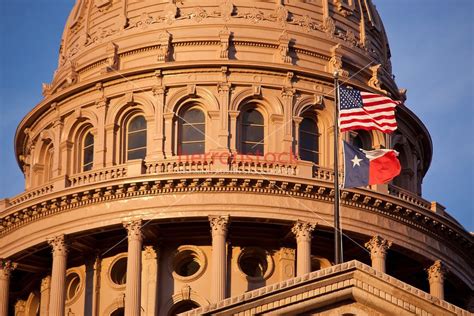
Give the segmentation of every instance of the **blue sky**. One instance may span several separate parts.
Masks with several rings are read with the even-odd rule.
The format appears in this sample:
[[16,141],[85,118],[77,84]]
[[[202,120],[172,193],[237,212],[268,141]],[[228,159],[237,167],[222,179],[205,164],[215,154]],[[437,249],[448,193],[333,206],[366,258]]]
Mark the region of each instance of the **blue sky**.
[[[377,0],[376,3],[388,34],[392,55],[393,72],[399,87],[408,88],[408,98],[406,105],[419,116],[431,133],[434,147],[434,155],[430,170],[424,180],[423,195],[427,200],[437,200],[470,231],[474,231],[474,166],[474,143],[470,137],[474,127],[474,35],[474,23],[471,16],[474,11],[474,0]],[[73,0],[1,0],[0,8],[0,198],[14,196],[23,190],[23,177],[16,163],[13,148],[13,139],[16,127],[24,115],[42,99],[41,82],[51,82],[53,72],[56,68],[59,43],[65,21],[73,4]]]

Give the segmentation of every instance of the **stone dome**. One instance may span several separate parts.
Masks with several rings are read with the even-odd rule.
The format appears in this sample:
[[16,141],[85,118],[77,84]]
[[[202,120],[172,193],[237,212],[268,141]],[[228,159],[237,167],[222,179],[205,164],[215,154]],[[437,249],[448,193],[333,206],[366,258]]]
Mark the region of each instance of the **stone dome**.
[[317,71],[325,73],[329,70],[326,61],[333,59],[332,66],[336,68],[338,63],[345,64],[346,75],[365,82],[377,71],[380,81],[374,86],[383,87],[398,96],[391,74],[390,53],[386,35],[377,11],[371,1],[336,0],[330,5],[324,1],[320,3],[316,1],[246,0],[224,0],[208,1],[186,0],[179,1],[77,0],[66,24],[60,46],[58,69],[51,85],[45,86],[47,94],[75,83],[90,80],[114,69],[123,71],[156,67],[161,63],[171,62],[178,63],[190,62],[203,64],[230,61],[237,63],[257,63],[261,65],[284,64],[293,69]]

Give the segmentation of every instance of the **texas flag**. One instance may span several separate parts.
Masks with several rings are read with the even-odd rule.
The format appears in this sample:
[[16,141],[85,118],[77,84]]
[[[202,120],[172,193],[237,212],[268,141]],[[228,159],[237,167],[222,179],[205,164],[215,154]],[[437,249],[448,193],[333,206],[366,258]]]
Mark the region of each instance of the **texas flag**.
[[370,151],[366,151],[358,148],[344,141],[344,188],[362,187],[372,184],[380,184],[387,183],[399,174],[401,170],[401,167],[398,158],[398,151],[387,149],[381,149]]

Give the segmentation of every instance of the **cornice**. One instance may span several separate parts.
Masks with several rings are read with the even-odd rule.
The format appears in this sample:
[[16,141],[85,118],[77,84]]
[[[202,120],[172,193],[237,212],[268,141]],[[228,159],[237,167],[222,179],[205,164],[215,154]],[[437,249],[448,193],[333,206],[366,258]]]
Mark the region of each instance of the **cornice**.
[[[269,173],[261,174],[257,172],[213,172],[209,174],[197,171],[192,173],[158,174],[145,175],[135,178],[117,179],[71,188],[56,192],[50,190],[45,196],[37,196],[32,200],[25,200],[5,210],[3,215],[0,219],[0,236],[4,236],[32,222],[72,210],[100,203],[124,200],[147,196],[154,196],[166,194],[210,192],[220,193],[231,192],[245,192],[257,194],[289,196],[332,203],[334,199],[334,190],[327,179],[303,179],[289,175]],[[471,235],[439,215],[423,208],[393,196],[362,189],[348,191],[344,189],[341,194],[341,205],[348,207],[353,207],[385,216],[412,227],[458,249],[459,253],[470,261],[473,243]]]

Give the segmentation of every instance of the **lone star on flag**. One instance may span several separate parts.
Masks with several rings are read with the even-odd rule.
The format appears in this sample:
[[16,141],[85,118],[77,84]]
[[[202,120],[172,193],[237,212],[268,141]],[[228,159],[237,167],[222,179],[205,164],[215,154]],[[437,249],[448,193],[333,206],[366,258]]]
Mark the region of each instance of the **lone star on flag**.
[[352,160],[351,160],[353,163],[353,167],[357,166],[356,165],[360,167],[360,163],[362,160],[361,158],[360,160],[356,154]]

